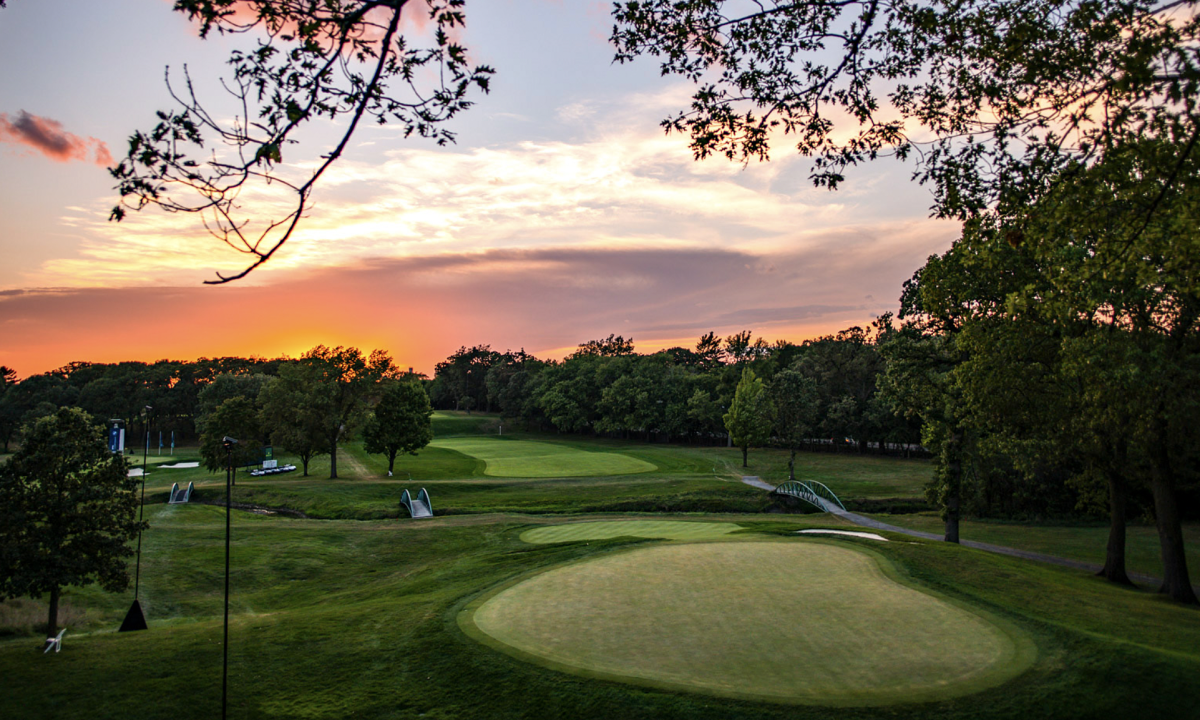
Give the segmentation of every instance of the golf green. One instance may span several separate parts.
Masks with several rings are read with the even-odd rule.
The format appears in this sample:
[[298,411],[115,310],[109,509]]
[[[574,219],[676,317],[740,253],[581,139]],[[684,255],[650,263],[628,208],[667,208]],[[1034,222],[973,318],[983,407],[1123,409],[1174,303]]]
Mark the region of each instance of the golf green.
[[439,439],[432,442],[432,446],[453,450],[483,460],[486,464],[485,475],[497,477],[541,478],[558,477],[583,477],[634,474],[657,470],[655,465],[620,453],[584,451],[568,445],[524,440],[512,440],[495,437],[464,437]]
[[1031,640],[1010,624],[898,582],[884,559],[825,541],[737,541],[657,545],[552,568],[489,594],[469,605],[459,616],[460,626],[473,637],[512,655],[559,670],[658,687],[785,702],[828,705],[878,705],[935,700],[967,694],[1008,681],[1031,665],[1037,653]]
[[718,538],[741,529],[738,524],[719,522],[646,521],[598,521],[546,526],[528,530],[521,534],[521,540],[535,544],[545,544],[576,541],[609,539],[619,537],[629,537],[676,540],[696,540]]

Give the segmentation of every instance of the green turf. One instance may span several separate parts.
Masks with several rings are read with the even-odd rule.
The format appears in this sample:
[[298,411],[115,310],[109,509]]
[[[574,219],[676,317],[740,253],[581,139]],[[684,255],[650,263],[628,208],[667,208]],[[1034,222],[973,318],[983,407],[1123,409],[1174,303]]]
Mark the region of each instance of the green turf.
[[653,464],[621,453],[585,451],[570,445],[495,437],[471,437],[434,440],[432,446],[455,451],[482,460],[486,463],[485,474],[492,477],[535,478],[605,476],[634,474],[654,471],[658,468]]
[[[961,539],[989,543],[1103,565],[1109,529],[1107,523],[1081,523],[1062,524],[1017,522],[994,520],[962,520],[960,524]],[[1162,575],[1161,548],[1157,530],[1152,524],[1135,523],[1127,526],[1126,559],[1128,571],[1158,577]],[[944,532],[944,523],[936,513],[893,515],[875,514],[870,516],[885,523],[927,532],[940,533]],[[1194,583],[1200,579],[1200,523],[1185,523],[1183,529],[1190,576]]]
[[[464,636],[455,621],[461,608],[494,587],[537,571],[587,558],[601,559],[641,541],[623,539],[541,545],[525,544],[518,536],[537,524],[562,524],[563,519],[483,515],[400,521],[299,520],[235,512],[233,528],[230,671],[230,718],[503,719],[557,717],[703,720],[872,719],[1004,720],[1015,717],[1093,718],[1190,717],[1200,702],[1200,614],[1147,592],[1125,591],[1081,573],[935,543],[881,543],[871,546],[912,583],[973,607],[981,607],[1023,629],[1038,645],[1038,658],[1027,672],[1009,683],[962,698],[870,709],[777,705],[609,682],[556,671],[513,658]],[[224,512],[215,506],[149,506],[141,582],[150,631],[130,634],[114,633],[133,595],[72,588],[63,597],[71,618],[62,654],[42,656],[34,628],[0,627],[0,713],[5,719],[106,720],[116,718],[204,719],[219,716]],[[790,534],[804,527],[831,526],[827,516],[698,516],[659,519],[720,521],[730,519],[750,532]],[[23,617],[45,612],[45,603],[17,609]]]
[[833,705],[878,705],[949,698],[1003,683],[1027,669],[1037,655],[1030,639],[1010,625],[1003,628],[972,611],[894,581],[881,571],[877,560],[857,551],[818,542],[722,542],[651,547],[556,568],[502,590],[459,617],[501,644],[556,667],[578,670],[586,674],[739,697]]
[[495,435],[502,431],[502,421],[497,415],[480,413],[468,413],[461,411],[435,411],[432,417],[432,427],[435,437],[444,437],[464,435]]
[[[470,639],[455,623],[461,609],[498,586],[577,560],[606,557],[647,541],[630,537],[532,545],[519,538],[533,528],[591,519],[735,523],[746,533],[794,538],[800,528],[845,526],[827,515],[766,515],[780,508],[765,493],[740,483],[742,473],[784,480],[786,453],[751,450],[749,469],[741,469],[738,449],[514,433],[505,425],[503,437],[636,458],[658,469],[634,475],[563,478],[497,478],[484,475],[484,461],[435,446],[397,459],[396,477],[386,478],[386,460],[349,441],[339,452],[339,480],[328,480],[329,457],[316,458],[306,479],[299,472],[256,480],[239,471],[234,501],[308,511],[312,520],[234,512],[231,614],[231,718],[605,718],[714,720],[783,718],[1002,720],[1014,717],[1094,718],[1191,717],[1200,703],[1200,614],[1151,593],[1117,588],[1083,573],[937,543],[881,542],[870,546],[911,585],[972,608],[980,608],[1022,629],[1037,644],[1038,658],[1027,672],[1010,682],[960,698],[871,709],[779,705],[593,679],[525,662]],[[223,498],[224,477],[202,469],[150,469],[147,485],[149,531],[145,534],[140,593],[152,628],[147,633],[115,634],[133,593],[108,594],[95,586],[65,591],[60,609],[68,634],[62,654],[42,656],[37,648],[46,601],[25,598],[0,602],[0,713],[4,719],[210,718],[219,715],[224,511],[213,506],[164,506],[171,482],[195,482],[203,500]],[[929,464],[847,455],[800,455],[799,474],[812,473],[844,497],[916,497],[928,476]],[[400,491],[428,487],[440,518],[418,521],[398,518]],[[489,438],[491,417],[461,413],[434,419],[445,430]],[[1064,529],[1063,546],[1104,545],[1082,527]],[[176,448],[175,461],[197,460],[195,448]],[[834,540],[848,548],[868,541]]]
[[718,538],[741,529],[738,524],[729,523],[662,521],[644,520],[640,521],[615,521],[583,522],[535,528],[522,533],[521,538],[525,542],[540,544],[632,537],[652,539],[685,540],[696,540]]

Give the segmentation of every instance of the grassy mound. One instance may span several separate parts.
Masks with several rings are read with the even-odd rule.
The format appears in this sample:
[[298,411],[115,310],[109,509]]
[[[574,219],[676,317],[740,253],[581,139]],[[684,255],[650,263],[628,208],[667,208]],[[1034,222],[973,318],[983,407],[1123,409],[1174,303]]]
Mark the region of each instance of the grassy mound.
[[461,622],[518,655],[555,668],[660,687],[695,690],[730,696],[825,705],[873,705],[935,700],[972,693],[1013,678],[1031,665],[1037,654],[1028,636],[1007,623],[998,624],[965,608],[899,583],[881,571],[878,560],[858,551],[819,542],[732,542],[657,546],[551,569],[504,589],[463,613]]
[[628,537],[677,540],[694,540],[718,538],[741,529],[739,525],[732,523],[661,521],[614,521],[584,522],[535,528],[522,533],[521,540],[535,544],[543,544]]
[[432,446],[451,450],[483,460],[486,464],[485,474],[494,477],[526,477],[530,478],[606,476],[636,474],[658,470],[654,464],[621,453],[585,451],[570,445],[495,437],[469,437],[434,440]]

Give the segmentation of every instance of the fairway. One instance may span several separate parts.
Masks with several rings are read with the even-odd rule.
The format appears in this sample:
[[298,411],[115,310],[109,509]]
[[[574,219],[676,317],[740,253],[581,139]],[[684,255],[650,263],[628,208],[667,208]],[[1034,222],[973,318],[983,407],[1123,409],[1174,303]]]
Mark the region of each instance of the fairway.
[[452,450],[486,462],[485,475],[497,477],[531,478],[582,477],[637,474],[657,470],[655,465],[620,453],[584,451],[571,446],[544,442],[505,439],[497,437],[464,437],[437,439],[430,446]]
[[719,538],[742,528],[734,523],[663,521],[601,521],[597,522],[584,522],[540,527],[526,531],[519,536],[523,541],[536,544],[543,544],[628,537],[677,540],[694,540]]
[[565,565],[543,572],[475,602],[459,616],[465,631],[515,656],[557,669],[616,680],[730,696],[824,705],[871,705],[943,699],[975,692],[1011,679],[1033,664],[1036,651],[1021,631],[898,582],[887,576],[874,556],[828,543],[771,541],[661,545]]

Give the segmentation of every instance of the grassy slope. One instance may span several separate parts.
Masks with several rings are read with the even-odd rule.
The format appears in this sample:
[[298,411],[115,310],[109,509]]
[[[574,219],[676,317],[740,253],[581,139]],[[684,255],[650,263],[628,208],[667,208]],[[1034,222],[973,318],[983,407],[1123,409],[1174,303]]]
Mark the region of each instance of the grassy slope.
[[[495,718],[544,717],[613,718],[874,718],[879,710],[793,708],[653,690],[564,675],[513,659],[466,638],[454,622],[460,608],[492,586],[524,572],[629,546],[624,540],[534,546],[518,540],[531,521],[487,516],[398,522],[309,521],[235,513],[231,646],[231,717]],[[889,708],[889,718],[1119,717],[1118,708],[1135,708],[1144,716],[1183,717],[1200,702],[1196,673],[1200,671],[1200,613],[1172,605],[1151,594],[1118,589],[1078,573],[931,543],[872,544],[915,583],[981,607],[1020,625],[1037,642],[1040,656],[1030,671],[1008,685],[954,701]],[[31,637],[0,641],[0,690],[7,718],[211,718],[217,714],[220,674],[220,617],[224,513],[215,507],[157,507],[144,545],[143,594],[152,630],[128,636],[111,633],[131,599],[90,590],[69,592],[72,605],[88,608],[93,621],[70,630],[62,654],[42,656]],[[753,530],[789,534],[801,526],[830,524],[821,516],[785,517],[768,522],[737,516],[727,518]]]
[[520,536],[523,541],[536,544],[604,540],[622,537],[633,537],[649,539],[691,540],[715,539],[742,529],[736,523],[686,522],[666,520],[625,520],[621,521],[602,521],[582,522],[538,527],[524,532]]
[[[518,574],[627,546],[629,539],[536,546],[518,540],[524,529],[562,519],[477,514],[424,521],[297,520],[235,512],[231,685],[232,717],[501,718],[514,717],[685,718],[877,717],[879,711],[781,707],[648,690],[554,673],[512,659],[465,638],[454,623],[458,610],[487,589]],[[1130,709],[1157,717],[1187,717],[1200,702],[1200,613],[1171,604],[1152,594],[1115,588],[1080,573],[935,543],[890,543],[876,546],[912,581],[1019,623],[1040,646],[1034,669],[1005,687],[945,703],[889,708],[889,718],[1125,717]],[[124,636],[112,633],[132,598],[91,588],[69,590],[65,598],[68,633],[63,653],[42,657],[26,620],[44,617],[44,605],[27,600],[0,604],[0,694],[5,718],[214,717],[219,699],[221,583],[224,513],[215,507],[149,505],[142,583],[151,632]],[[357,477],[330,483],[316,464],[311,479],[238,480],[239,500],[264,492],[265,504],[310,505],[331,517],[356,518],[393,512],[401,487],[428,486],[436,508],[481,513],[502,508],[556,511],[668,507],[680,498],[766,507],[761,494],[736,482],[737,450],[567,440],[594,449],[617,448],[661,468],[645,476],[509,483],[479,477],[474,458],[425,452],[413,461],[414,482]],[[860,483],[881,491],[904,476],[917,494],[928,467],[892,468],[845,456],[800,456],[834,476],[861,467]],[[731,521],[755,530],[790,534],[800,527],[838,525],[826,516],[711,515],[686,518]],[[152,470],[146,496],[162,501],[172,481],[196,480],[205,495],[220,495],[224,479],[205,470]],[[774,479],[784,454],[752,453],[750,473]],[[1094,544],[1071,529],[1064,538],[1044,533],[1049,551],[1070,554],[1072,544]],[[382,460],[351,449],[369,471],[381,475]],[[1039,538],[1036,527],[1019,535]]]
[[[960,528],[961,538],[1059,556],[1100,565],[1104,563],[1108,531],[1108,524],[1084,523],[1068,525],[1050,525],[999,521],[963,520]],[[1154,526],[1130,525],[1127,530],[1127,570],[1158,577],[1162,575],[1161,552],[1157,531]],[[916,514],[894,515],[877,514],[870,516],[883,522],[927,532],[941,533],[945,527],[937,513],[927,512]],[[1200,580],[1200,525],[1188,524],[1184,526],[1185,547],[1193,582]]]

